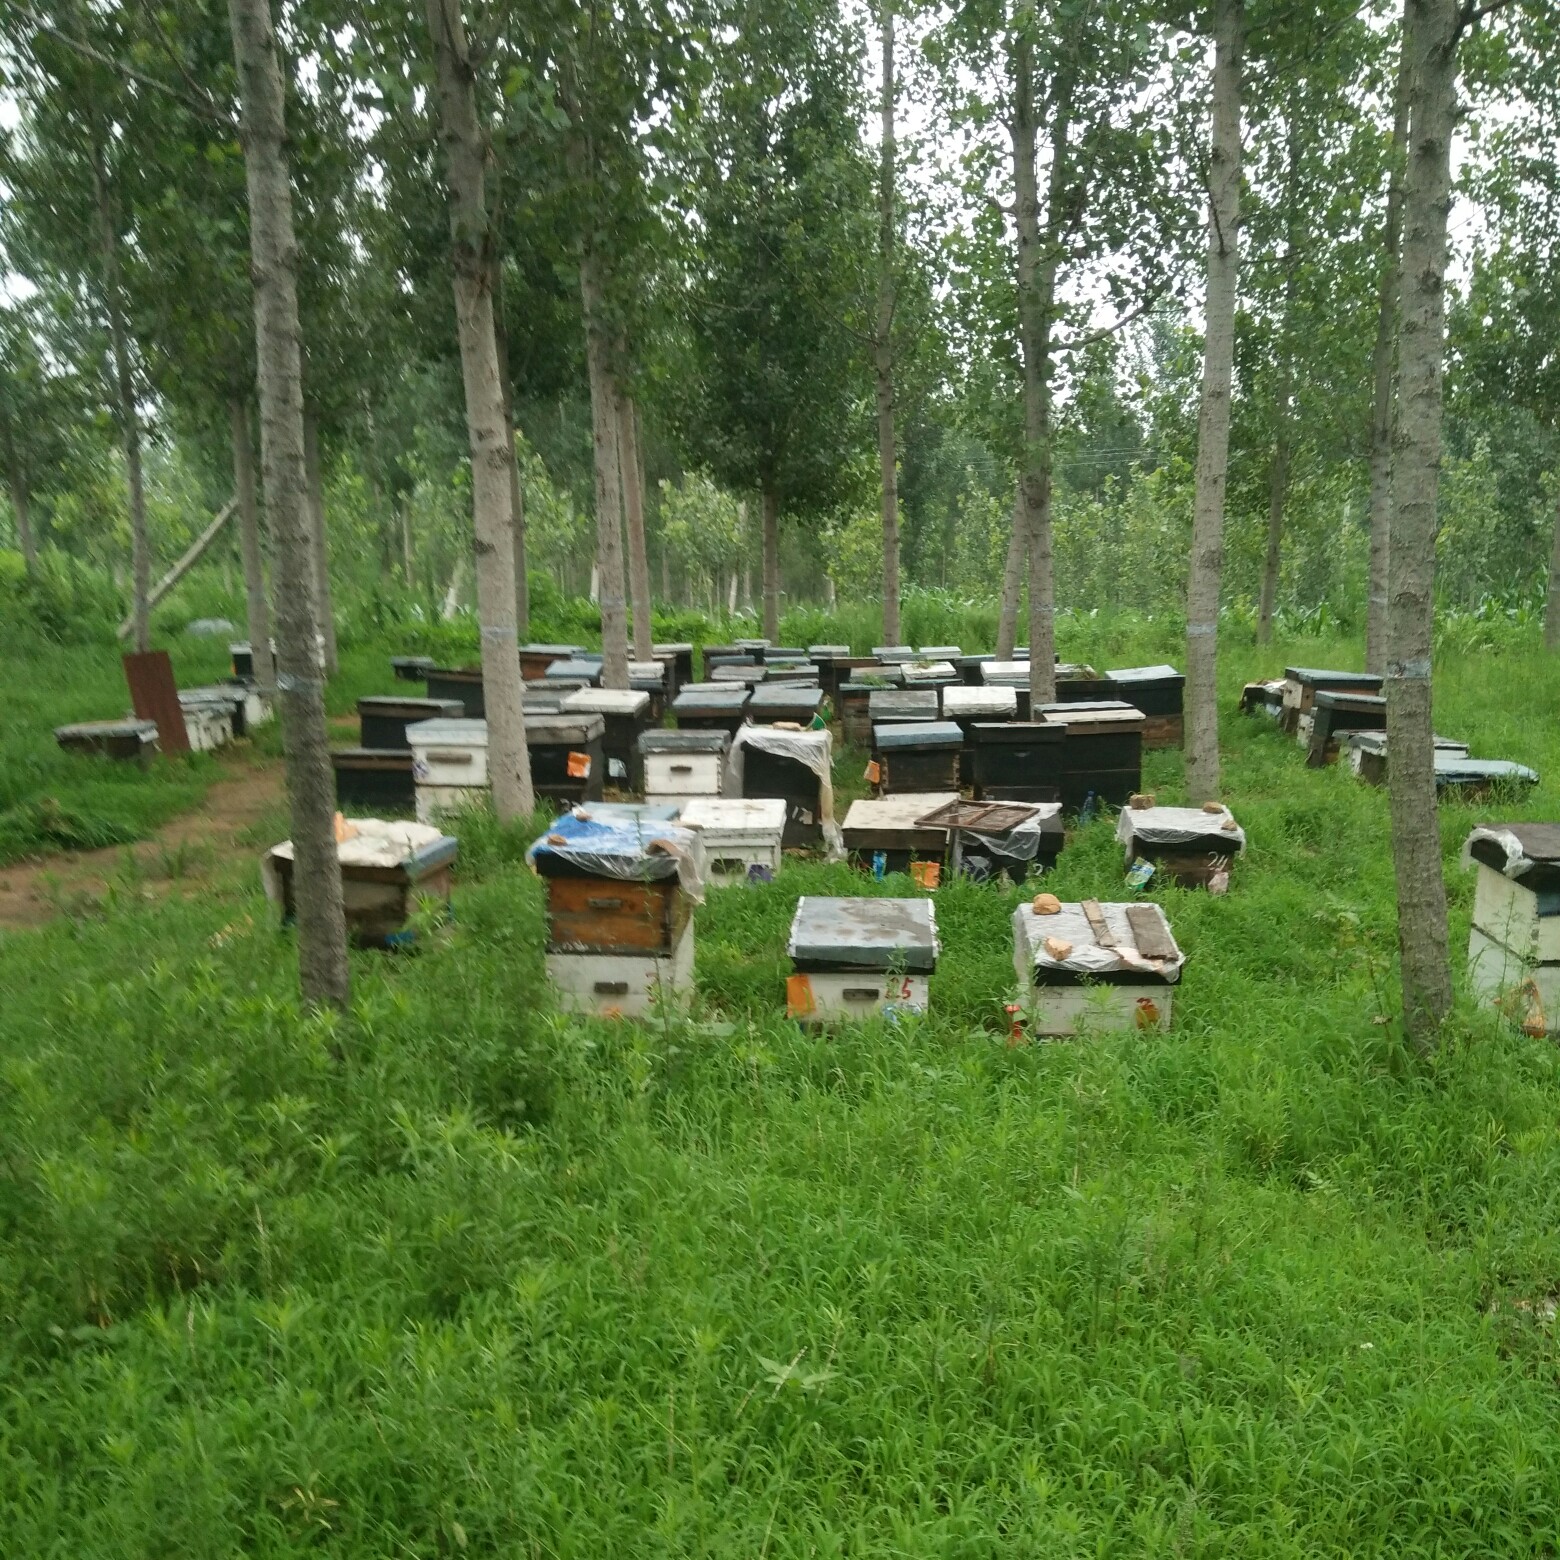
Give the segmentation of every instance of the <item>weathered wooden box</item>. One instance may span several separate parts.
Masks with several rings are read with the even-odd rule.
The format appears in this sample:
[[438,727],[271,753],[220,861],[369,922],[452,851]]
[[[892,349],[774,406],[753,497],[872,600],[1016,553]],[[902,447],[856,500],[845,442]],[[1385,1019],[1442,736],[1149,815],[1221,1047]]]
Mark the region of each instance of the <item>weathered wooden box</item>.
[[667,694],[669,700],[675,697],[682,687],[694,680],[694,647],[692,642],[663,642],[652,644],[652,656],[659,661],[663,661],[670,666]]
[[1309,716],[1306,746],[1308,767],[1325,767],[1339,758],[1341,738],[1347,733],[1361,731],[1385,731],[1386,700],[1378,695],[1323,690],[1316,693]]
[[719,885],[745,882],[758,877],[770,878],[780,870],[787,804],[780,798],[740,799],[695,796],[682,807],[679,820],[683,827],[697,831],[703,841],[705,873],[709,882]]
[[1097,800],[1118,807],[1125,805],[1132,794],[1140,792],[1143,714],[1121,701],[1103,701],[1096,704],[1079,703],[1045,705],[1035,712],[1037,717],[1066,728],[1062,751],[1061,800],[1069,811],[1082,810],[1091,793]]
[[359,698],[357,708],[360,724],[360,741],[364,748],[409,750],[411,745],[407,735],[408,727],[425,721],[458,719],[463,717],[463,704],[456,700],[402,698],[390,696],[368,696]]
[[341,811],[372,810],[414,811],[416,800],[413,755],[410,750],[354,748],[332,750],[331,754],[338,807]]
[[815,684],[778,682],[765,684],[753,690],[747,708],[748,717],[756,724],[773,724],[779,722],[790,722],[807,727],[819,713],[822,701],[822,690]]
[[881,795],[909,792],[927,793],[957,791],[960,783],[960,757],[963,746],[963,733],[955,722],[935,720],[904,723],[880,723],[873,726],[873,751],[878,770],[877,786]]
[[1153,864],[1156,881],[1167,881],[1183,887],[1207,888],[1220,893],[1227,889],[1233,862],[1245,850],[1245,834],[1226,807],[1215,811],[1199,808],[1161,806],[1138,808],[1127,806],[1119,814],[1116,833],[1125,850],[1125,864],[1130,869],[1139,858]]
[[1291,666],[1286,667],[1280,721],[1282,728],[1293,734],[1297,732],[1301,715],[1311,714],[1317,692],[1337,692],[1372,695],[1382,694],[1382,677],[1377,674]]
[[54,729],[55,740],[62,750],[84,756],[107,758],[135,763],[146,768],[159,751],[158,730],[156,722],[130,719],[65,724]]
[[973,722],[970,727],[973,788],[976,799],[1039,803],[1060,802],[1066,727],[1048,722]]
[[633,786],[636,775],[638,738],[650,722],[650,697],[648,693],[634,690],[588,688],[570,693],[562,702],[561,710],[564,715],[599,715],[603,722],[602,750],[608,765],[607,780],[624,786]]
[[555,644],[530,642],[519,646],[521,673],[523,679],[530,680],[544,677],[551,666],[559,661],[567,661],[581,654],[586,647],[569,644]]
[[929,793],[905,793],[874,799],[859,799],[851,803],[842,825],[843,842],[852,865],[879,879],[888,873],[908,873],[915,862],[943,865],[946,856],[948,837],[946,829],[919,826],[916,820],[940,806],[958,799],[957,791]]
[[[398,947],[410,941],[409,924],[418,899],[432,899],[448,906],[452,869],[459,843],[433,827],[368,818],[348,820],[355,834],[337,845],[349,937],[359,946]],[[295,920],[293,842],[287,841],[269,850],[262,862],[262,878],[268,897],[280,907],[286,925]]]
[[1171,1025],[1173,996],[1185,962],[1161,908],[1153,903],[1120,904],[1064,901],[1058,914],[1038,915],[1030,903],[1021,904],[1013,914],[1014,965],[1019,1001],[1031,1032],[1038,1037],[1082,1036],[1124,1030],[1163,1030]]
[[601,800],[606,776],[606,761],[603,750],[604,718],[597,713],[560,711],[558,715],[540,714],[526,718],[526,731],[533,786],[536,794],[571,804]]
[[724,731],[730,737],[745,721],[745,710],[750,695],[747,687],[742,684],[729,685],[692,684],[682,690],[672,704],[672,713],[679,729]]
[[1104,674],[1118,689],[1115,696],[1137,708],[1144,716],[1143,745],[1146,750],[1182,747],[1184,736],[1184,697],[1185,675],[1168,664],[1151,666],[1109,669]]
[[929,1006],[931,980],[940,952],[933,901],[928,898],[841,898],[804,896],[798,901],[787,949],[794,970],[787,984],[787,1014],[808,1024],[862,1018],[890,1011],[925,1012]]
[[651,801],[703,796],[719,796],[723,788],[724,767],[730,739],[723,730],[674,730],[649,729],[640,734],[638,748],[646,798]]
[[461,702],[466,719],[485,719],[485,704],[482,673],[480,667],[451,668],[441,667],[428,667],[425,678],[427,696],[432,699]]

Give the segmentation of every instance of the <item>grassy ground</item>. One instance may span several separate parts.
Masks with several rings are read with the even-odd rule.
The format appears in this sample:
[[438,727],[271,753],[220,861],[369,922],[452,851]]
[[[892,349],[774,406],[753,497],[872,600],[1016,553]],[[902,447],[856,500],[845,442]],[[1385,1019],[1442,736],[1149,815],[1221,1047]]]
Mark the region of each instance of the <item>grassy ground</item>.
[[[1308,772],[1289,741],[1229,716],[1227,792],[1253,841],[1227,899],[1161,894],[1189,961],[1172,1034],[1010,1049],[1004,1043],[1012,890],[956,883],[936,896],[945,950],[927,1018],[816,1037],[781,1019],[784,930],[802,891],[911,892],[907,878],[872,888],[839,866],[789,866],[773,886],[713,892],[697,919],[701,1016],[723,1024],[563,1023],[544,993],[540,889],[518,861],[525,839],[476,822],[465,837],[455,925],[414,958],[355,955],[356,1005],[341,1019],[297,1016],[290,951],[247,873],[190,902],[122,906],[0,942],[0,1545],[5,1556],[406,1555],[1552,1555],[1560,1525],[1560,1428],[1553,1302],[1560,1276],[1560,1058],[1467,1009],[1433,1062],[1406,1054],[1391,1022],[1393,906],[1385,798],[1340,771]],[[1546,776],[1524,816],[1557,816],[1559,675],[1535,657],[1465,657],[1440,667],[1438,727]],[[1071,840],[1053,884],[1063,895],[1113,892],[1122,864],[1104,819]],[[1454,854],[1475,813],[1448,807],[1441,820],[1459,946],[1472,895]],[[1350,648],[1313,644],[1230,658],[1228,680],[1290,660],[1339,661]],[[1166,800],[1178,793],[1180,755],[1154,755],[1149,780]],[[1100,644],[1085,653],[1116,665],[1162,646]],[[367,656],[346,678],[388,687]]]

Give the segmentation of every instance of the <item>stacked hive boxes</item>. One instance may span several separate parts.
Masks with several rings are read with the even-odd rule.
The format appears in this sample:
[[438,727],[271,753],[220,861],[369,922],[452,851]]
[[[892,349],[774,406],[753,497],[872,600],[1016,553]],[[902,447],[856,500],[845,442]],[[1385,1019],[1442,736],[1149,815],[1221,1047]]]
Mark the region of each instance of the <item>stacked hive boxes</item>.
[[1479,998],[1494,1004],[1533,1035],[1560,1033],[1560,825],[1541,823],[1494,823],[1475,829],[1465,842],[1463,860],[1478,872],[1468,954],[1470,985]]

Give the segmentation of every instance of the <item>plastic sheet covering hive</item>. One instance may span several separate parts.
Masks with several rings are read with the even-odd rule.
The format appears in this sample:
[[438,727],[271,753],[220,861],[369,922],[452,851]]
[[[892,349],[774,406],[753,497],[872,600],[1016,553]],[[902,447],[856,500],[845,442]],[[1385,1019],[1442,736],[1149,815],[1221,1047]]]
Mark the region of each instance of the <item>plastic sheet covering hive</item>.
[[[439,854],[440,843],[447,842],[447,856],[453,856],[458,848],[456,840],[436,827],[409,821],[389,821],[370,818],[347,819],[347,826],[356,832],[337,843],[337,859],[343,866],[392,869],[404,867],[415,859],[427,860],[432,855]],[[262,859],[261,876],[267,898],[279,906],[283,901],[282,886],[276,863],[294,860],[293,844],[289,839],[271,848]]]
[[1539,864],[1552,866],[1560,862],[1560,825],[1546,824],[1501,825],[1491,824],[1474,828],[1465,840],[1461,854],[1462,865],[1466,869],[1475,865],[1474,846],[1482,841],[1490,843],[1505,858],[1501,870],[1504,876],[1519,881]]
[[1247,836],[1241,826],[1225,827],[1235,822],[1228,809],[1222,807],[1215,812],[1189,807],[1157,806],[1149,808],[1124,808],[1117,819],[1116,838],[1130,850],[1136,844],[1159,846],[1193,845],[1212,836],[1235,843],[1235,854],[1244,854]]
[[704,902],[705,854],[701,835],[676,823],[598,810],[585,803],[556,820],[548,832],[529,846],[526,859],[534,865],[540,857],[549,855],[590,875],[630,881],[662,881],[676,876],[682,888],[695,903]]
[[[1096,934],[1081,903],[1064,901],[1056,914],[1037,916],[1029,903],[1020,904],[1013,914],[1014,935],[1023,939],[1033,951],[1034,968],[1038,972],[1057,970],[1083,975],[1103,975],[1129,971],[1152,975],[1171,983],[1177,982],[1186,959],[1177,946],[1174,958],[1152,959],[1139,953],[1126,913],[1128,906],[1109,902],[1100,906],[1106,925],[1118,946],[1103,946],[1095,940]],[[1065,959],[1054,959],[1043,947],[1047,937],[1071,945],[1071,951]],[[1163,929],[1169,933],[1167,921]]]
[[989,854],[1019,861],[1032,861],[1038,856],[1046,822],[1057,819],[1063,810],[1060,802],[1046,803],[1006,803],[1002,805],[1025,810],[1030,815],[1009,832],[990,834],[968,829],[960,830],[966,851],[972,846]]
[[729,797],[744,796],[745,750],[750,747],[797,762],[814,772],[819,778],[820,823],[829,860],[842,859],[844,855],[843,838],[835,818],[832,784],[832,737],[828,731],[791,731],[765,725],[742,725],[733,737],[727,760],[724,794]]

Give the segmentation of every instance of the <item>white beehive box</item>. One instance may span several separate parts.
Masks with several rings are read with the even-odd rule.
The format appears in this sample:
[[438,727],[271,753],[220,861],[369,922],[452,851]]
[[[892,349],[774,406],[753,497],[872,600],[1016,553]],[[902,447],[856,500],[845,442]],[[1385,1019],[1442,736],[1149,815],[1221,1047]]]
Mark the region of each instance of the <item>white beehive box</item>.
[[489,783],[487,723],[485,719],[440,719],[412,723],[407,728],[407,738],[413,754],[413,774],[418,787],[429,786],[485,789]]
[[891,1011],[925,1012],[929,1004],[930,984],[940,950],[933,901],[929,898],[839,898],[803,896],[798,903],[787,947],[794,971],[787,983],[788,1016],[810,1022],[857,1019]]
[[653,729],[640,734],[638,746],[644,777],[644,791],[648,801],[720,796],[726,756],[730,738],[722,731]]
[[704,841],[707,879],[716,884],[740,883],[747,880],[753,867],[765,869],[771,874],[778,872],[782,860],[781,845],[788,805],[781,798],[729,799],[696,796],[683,806],[679,820],[683,826],[697,830]]
[[231,703],[223,703],[215,700],[195,699],[183,694],[180,700],[186,731],[191,749],[195,751],[211,751],[223,746],[231,739],[233,732],[233,715]]
[[1174,990],[1185,962],[1161,908],[1153,903],[1116,904],[1089,902],[1063,902],[1059,913],[1039,916],[1027,902],[1014,911],[1014,964],[1019,1000],[1033,1034],[1043,1037],[1076,1036],[1135,1029],[1158,1030],[1170,1027]]
[[985,722],[1016,720],[1018,707],[1017,688],[1007,684],[992,684],[983,686],[953,685],[942,689],[942,716],[946,720],[970,721],[978,719]]
[[547,976],[557,991],[560,1005],[565,1011],[602,1017],[643,1018],[664,1008],[686,1006],[693,991],[695,944],[692,920],[684,929],[670,957],[647,955],[547,952],[544,957]]
[[1480,999],[1494,1005],[1532,1034],[1560,1034],[1560,825],[1540,823],[1492,823],[1473,830],[1464,845],[1463,861],[1477,872],[1468,959],[1470,987]]

